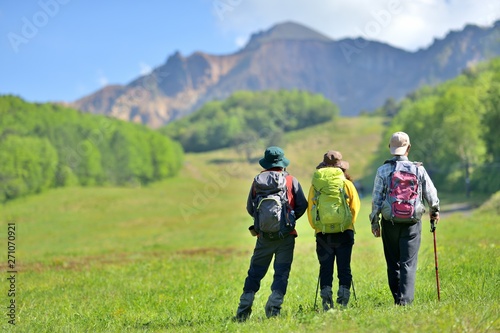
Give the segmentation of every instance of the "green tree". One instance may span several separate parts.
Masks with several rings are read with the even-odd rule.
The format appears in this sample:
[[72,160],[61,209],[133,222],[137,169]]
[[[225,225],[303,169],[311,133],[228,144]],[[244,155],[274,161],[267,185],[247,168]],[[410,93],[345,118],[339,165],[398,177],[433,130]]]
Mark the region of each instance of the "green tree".
[[338,115],[339,111],[337,107],[321,95],[295,90],[290,91],[280,90],[276,91],[249,92],[245,91],[236,92],[224,101],[216,101],[207,103],[192,115],[171,123],[159,131],[180,142],[186,151],[199,152],[233,146],[239,146],[246,142],[246,138],[258,137],[261,142],[279,142],[285,132],[296,130],[334,119]]
[[[422,161],[441,190],[465,190],[468,195],[471,190],[492,192],[499,189],[500,178],[493,172],[499,151],[497,125],[500,121],[499,101],[500,89],[500,58],[487,63],[480,64],[452,80],[433,88],[425,87],[411,94],[400,103],[400,111],[393,119],[385,135],[384,146],[392,132],[400,130],[407,132],[412,139],[412,158]],[[380,150],[386,152],[386,148]]]
[[47,139],[43,139],[10,135],[0,141],[0,200],[4,201],[9,199],[28,194],[39,193],[54,185],[55,173],[53,168],[57,163],[57,153]]
[[28,103],[15,96],[1,96],[0,101],[0,143],[2,161],[0,161],[1,201],[12,199],[21,195],[40,192],[50,187],[59,186],[115,184],[138,183],[144,184],[167,177],[175,176],[182,166],[183,152],[179,144],[144,126],[130,123],[107,117],[82,113],[70,108],[48,103],[40,104]]

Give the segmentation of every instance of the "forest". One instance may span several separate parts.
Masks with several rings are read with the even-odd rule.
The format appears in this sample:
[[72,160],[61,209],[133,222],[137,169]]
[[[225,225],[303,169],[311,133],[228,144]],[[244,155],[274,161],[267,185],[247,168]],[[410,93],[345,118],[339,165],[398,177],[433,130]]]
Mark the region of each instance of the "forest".
[[[247,159],[255,146],[279,145],[283,142],[285,133],[330,121],[334,123],[340,112],[337,106],[321,95],[295,90],[260,91],[238,91],[225,100],[208,102],[191,115],[172,122],[158,130],[100,115],[86,114],[58,104],[47,103],[41,104],[24,102],[21,98],[9,95],[0,97],[0,202],[56,187],[105,185],[138,186],[174,176],[182,169],[184,152],[203,152],[227,147],[248,148]],[[412,144],[410,159],[422,162],[440,190],[447,192],[460,191],[486,193],[494,193],[500,189],[500,144],[497,127],[500,122],[500,57],[491,61],[471,66],[454,79],[433,87],[425,86],[409,94],[401,101],[389,100],[371,115],[384,116],[387,120],[387,128],[375,160],[380,161],[389,157],[386,144],[392,132],[405,130],[410,136]]]
[[29,194],[39,193],[49,188],[78,185],[84,186],[99,185],[141,185],[176,175],[182,166],[183,156],[182,147],[176,142],[142,125],[134,124],[103,116],[87,114],[59,105],[48,103],[40,104],[28,103],[16,96],[0,96],[0,202]]
[[339,108],[321,95],[297,90],[280,90],[276,91],[263,91],[259,92],[243,91],[236,92],[224,101],[212,101],[207,103],[194,113],[186,117],[173,122],[163,127],[160,131],[175,140],[179,141],[186,152],[200,152],[235,146],[244,146],[265,138],[264,147],[270,143],[279,144],[284,133],[304,128],[332,120],[339,115]]
[[407,132],[411,139],[411,159],[421,161],[434,179],[440,189],[451,192],[464,189],[469,193],[473,191],[484,193],[492,193],[500,190],[500,144],[498,130],[500,122],[500,57],[489,62],[483,63],[465,69],[460,76],[435,87],[426,86],[410,94],[398,104],[390,100],[374,114],[385,115],[391,118],[388,128],[384,136],[384,146],[379,149],[381,156],[387,155],[386,143],[393,132],[401,130]]

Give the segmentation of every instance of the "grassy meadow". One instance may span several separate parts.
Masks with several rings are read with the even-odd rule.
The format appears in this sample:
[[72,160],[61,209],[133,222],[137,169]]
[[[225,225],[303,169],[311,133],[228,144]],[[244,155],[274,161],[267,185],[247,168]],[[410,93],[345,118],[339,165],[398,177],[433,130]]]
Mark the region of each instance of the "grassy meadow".
[[[313,308],[319,267],[315,253],[314,236],[305,216],[298,221],[295,257],[281,316],[269,320],[265,318],[264,306],[270,291],[272,267],[262,282],[261,290],[256,296],[252,318],[244,323],[235,323],[230,320],[235,313],[255,241],[246,228],[252,223],[245,210],[246,199],[252,177],[261,170],[257,162],[250,165],[236,149],[229,149],[208,153],[187,155],[185,165],[179,177],[143,187],[68,188],[52,190],[42,194],[18,199],[2,206],[0,239],[5,259],[0,264],[3,274],[0,286],[2,305],[5,313],[10,302],[7,260],[8,222],[16,226],[16,280],[15,284],[16,326],[8,324],[7,312],[0,322],[1,332],[342,332],[500,332],[500,281],[498,231],[498,212],[494,209],[444,215],[437,228],[441,301],[437,302],[433,240],[427,220],[423,225],[423,236],[419,259],[415,303],[409,307],[395,307],[387,285],[381,240],[372,237],[367,217],[370,209],[370,196],[363,197],[352,260],[352,268],[356,296],[345,311],[318,312]],[[372,157],[380,143],[384,120],[377,118],[341,118],[333,125],[329,123],[288,134],[284,152],[291,161],[288,170],[300,180],[305,192],[309,187],[309,177],[327,149],[338,149],[351,164],[351,175],[359,179],[371,172]],[[483,198],[474,197],[469,200],[475,204]],[[255,158],[262,154],[263,148],[257,148]],[[444,203],[453,202],[441,194]],[[452,201],[464,199],[455,194]]]

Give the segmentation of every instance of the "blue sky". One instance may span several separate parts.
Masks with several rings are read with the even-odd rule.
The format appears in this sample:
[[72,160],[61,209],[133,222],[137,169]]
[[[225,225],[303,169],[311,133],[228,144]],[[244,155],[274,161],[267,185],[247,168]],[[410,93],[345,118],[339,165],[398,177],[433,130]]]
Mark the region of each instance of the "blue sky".
[[58,101],[72,101],[95,91],[108,84],[125,84],[165,62],[168,56],[179,50],[185,57],[198,50],[212,54],[227,54],[235,52],[245,44],[251,33],[268,29],[275,24],[289,20],[304,24],[334,39],[359,36],[372,40],[377,40],[411,51],[429,46],[435,38],[443,38],[449,31],[462,29],[465,24],[488,26],[500,18],[500,1],[496,0],[252,0],[151,0],[147,1],[113,0],[103,1],[87,0],[3,0],[0,5],[0,94],[14,94],[33,102]]

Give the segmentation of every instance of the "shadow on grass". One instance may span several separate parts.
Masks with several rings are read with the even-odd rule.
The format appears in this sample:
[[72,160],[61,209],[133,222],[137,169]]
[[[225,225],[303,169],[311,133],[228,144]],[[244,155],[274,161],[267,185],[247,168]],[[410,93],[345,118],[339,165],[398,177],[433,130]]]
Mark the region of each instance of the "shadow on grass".
[[207,161],[211,164],[220,165],[226,164],[230,164],[237,161],[236,159],[230,158],[217,158]]
[[207,318],[180,318],[176,319],[172,318],[167,318],[158,320],[154,320],[142,322],[136,322],[130,326],[136,329],[164,329],[171,330],[175,331],[176,329],[189,328],[191,327],[199,329],[201,328],[216,327],[222,324],[233,322],[232,320],[232,316],[218,317],[209,317],[207,313]]
[[[359,300],[351,302],[347,309],[342,309],[336,305],[333,309],[328,312],[323,311],[321,307],[321,301],[319,297],[316,306],[311,302],[310,304],[301,304],[295,309],[283,310],[281,316],[274,318],[268,318],[262,313],[254,313],[246,322],[238,322],[233,320],[234,314],[223,316],[211,316],[208,311],[205,318],[191,318],[183,317],[175,318],[167,316],[163,319],[145,320],[141,322],[137,321],[129,325],[124,325],[133,329],[160,330],[171,330],[173,331],[192,328],[201,329],[219,328],[223,326],[227,328],[227,324],[240,325],[262,323],[269,320],[290,319],[296,320],[298,323],[305,324],[311,323],[318,319],[318,316],[330,315],[333,313],[340,314],[345,311],[349,312],[351,310],[357,312],[361,307]],[[384,307],[388,305],[380,301],[374,307]]]

